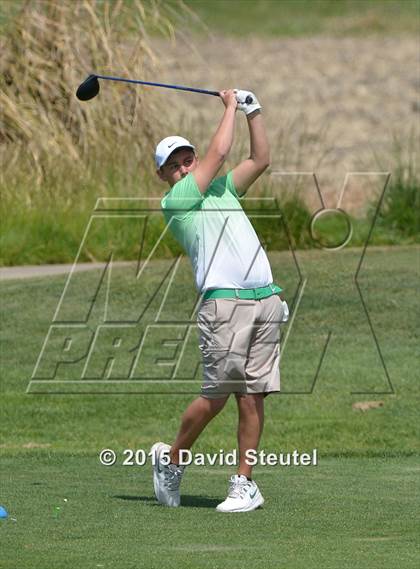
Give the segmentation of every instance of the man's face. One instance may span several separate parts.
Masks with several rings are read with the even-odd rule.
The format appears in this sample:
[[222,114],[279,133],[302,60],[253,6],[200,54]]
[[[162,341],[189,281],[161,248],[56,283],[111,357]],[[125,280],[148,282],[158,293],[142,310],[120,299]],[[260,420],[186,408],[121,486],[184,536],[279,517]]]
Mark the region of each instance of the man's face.
[[195,155],[193,150],[189,148],[181,148],[170,155],[170,156],[166,162],[157,172],[158,176],[164,181],[168,182],[171,187],[177,182],[186,176],[188,173],[193,171],[198,166],[198,160]]

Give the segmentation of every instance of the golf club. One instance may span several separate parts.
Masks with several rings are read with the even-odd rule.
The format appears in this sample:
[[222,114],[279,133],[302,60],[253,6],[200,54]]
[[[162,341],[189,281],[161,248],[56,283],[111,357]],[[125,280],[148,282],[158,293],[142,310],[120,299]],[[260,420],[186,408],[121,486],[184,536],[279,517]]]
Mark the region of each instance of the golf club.
[[[79,100],[87,101],[95,97],[99,92],[100,88],[98,79],[123,82],[151,86],[194,92],[208,95],[219,96],[219,92],[183,86],[158,83],[110,76],[106,76],[91,74],[87,78],[83,83],[81,83],[76,92],[76,95]],[[254,101],[250,95],[245,100],[246,104],[250,104]]]

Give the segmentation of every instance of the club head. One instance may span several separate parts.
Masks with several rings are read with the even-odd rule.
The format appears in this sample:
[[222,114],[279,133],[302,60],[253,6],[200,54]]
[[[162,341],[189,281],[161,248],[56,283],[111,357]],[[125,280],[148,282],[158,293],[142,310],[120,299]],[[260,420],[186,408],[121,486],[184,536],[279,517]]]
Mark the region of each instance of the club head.
[[95,97],[99,92],[100,88],[98,79],[96,75],[89,75],[85,81],[81,83],[76,92],[76,95],[79,100],[86,101],[91,99]]

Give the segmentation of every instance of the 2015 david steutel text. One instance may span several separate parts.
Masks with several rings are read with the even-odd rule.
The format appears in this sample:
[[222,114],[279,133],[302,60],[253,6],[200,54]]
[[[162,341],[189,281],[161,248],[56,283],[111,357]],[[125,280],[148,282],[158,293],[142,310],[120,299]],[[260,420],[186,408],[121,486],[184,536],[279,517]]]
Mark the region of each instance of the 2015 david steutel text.
[[[318,453],[317,449],[313,449],[309,452],[301,452],[296,449],[290,452],[280,452],[276,453],[263,450],[258,450],[250,449],[246,451],[246,463],[251,466],[318,466]],[[191,450],[183,449],[180,452],[180,465],[185,466],[191,465],[202,466],[237,466],[239,462],[239,452],[235,449],[227,452],[223,449],[213,453],[193,453]],[[123,459],[121,463],[124,466],[144,466],[150,461],[154,466],[156,458],[154,454],[147,450],[143,449],[124,449],[120,454]],[[100,463],[106,466],[111,466],[117,464],[119,456],[118,453],[111,449],[103,449],[99,455]],[[160,461],[165,464],[170,464],[169,455],[163,451],[160,457]]]

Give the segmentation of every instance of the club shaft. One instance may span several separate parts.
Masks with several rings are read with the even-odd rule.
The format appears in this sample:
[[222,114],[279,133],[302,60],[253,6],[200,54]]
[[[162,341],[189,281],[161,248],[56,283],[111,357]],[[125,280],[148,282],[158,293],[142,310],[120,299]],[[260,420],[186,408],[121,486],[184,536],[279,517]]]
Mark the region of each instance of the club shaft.
[[139,84],[151,86],[161,87],[171,89],[194,92],[208,95],[219,96],[219,91],[214,91],[202,89],[183,86],[166,84],[136,80],[124,78],[110,76],[94,75],[99,79],[117,81],[130,83],[135,84]]

